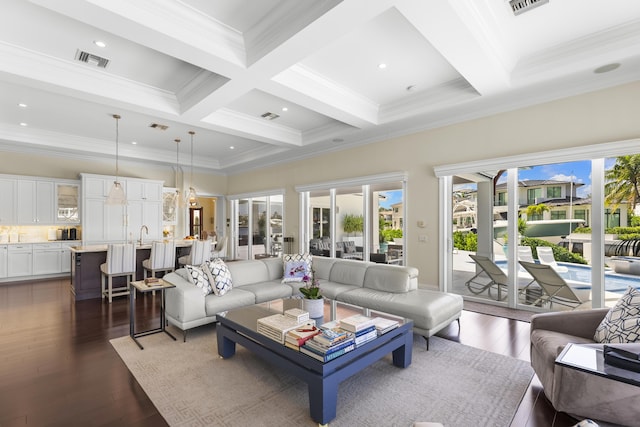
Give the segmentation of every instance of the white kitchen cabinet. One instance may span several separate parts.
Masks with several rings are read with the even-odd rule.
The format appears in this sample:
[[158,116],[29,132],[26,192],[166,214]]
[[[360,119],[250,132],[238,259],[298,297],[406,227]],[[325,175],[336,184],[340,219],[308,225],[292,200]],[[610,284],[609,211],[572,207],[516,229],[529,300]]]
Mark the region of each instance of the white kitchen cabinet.
[[140,237],[142,226],[147,226],[148,233],[142,233],[142,238],[146,241],[158,240],[162,239],[162,202],[156,202],[138,201],[132,200],[127,207],[128,225],[128,231],[135,240],[138,240]]
[[82,180],[82,225],[83,241],[87,244],[95,243],[120,242],[139,239],[141,227],[146,224],[150,232],[142,237],[146,241],[162,239],[162,182],[158,181],[130,178],[119,178],[127,197],[127,206],[105,204],[107,194],[114,180],[114,177],[86,174],[81,174]]
[[19,245],[8,245],[8,254],[7,261],[8,265],[7,272],[8,272],[7,277],[31,276],[33,271],[32,252],[32,244],[21,244]]
[[162,183],[158,181],[151,181],[147,180],[126,178],[125,180],[127,185],[126,189],[127,199],[130,200],[157,201],[161,201],[163,188]]
[[39,244],[33,244],[32,247],[33,253],[32,257],[33,261],[32,274],[35,275],[58,274],[61,272],[61,247],[60,243],[43,243]]
[[55,224],[54,213],[55,207],[55,185],[54,181],[42,181],[18,179],[16,189],[17,193],[16,200],[16,211],[18,224],[31,225],[40,225]]
[[0,245],[0,278],[6,278],[8,274],[8,245]]
[[61,242],[60,245],[61,262],[60,273],[71,273],[71,252],[70,247],[79,244],[76,242]]
[[0,179],[0,193],[2,196],[2,203],[0,203],[0,225],[12,225],[16,223],[16,189],[17,181],[14,179],[4,179]]

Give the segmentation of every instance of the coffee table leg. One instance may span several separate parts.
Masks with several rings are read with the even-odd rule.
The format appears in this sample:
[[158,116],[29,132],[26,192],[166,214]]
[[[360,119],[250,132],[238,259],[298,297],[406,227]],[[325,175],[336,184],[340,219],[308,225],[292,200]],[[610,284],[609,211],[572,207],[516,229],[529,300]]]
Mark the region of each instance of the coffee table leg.
[[235,354],[236,344],[235,342],[225,336],[224,331],[224,327],[218,324],[217,329],[217,340],[218,354],[223,358],[227,358],[231,357]]
[[398,367],[405,368],[411,364],[412,358],[413,335],[411,333],[407,333],[403,335],[404,339],[404,344],[392,352],[393,365]]
[[308,386],[308,390],[310,406],[310,415],[313,420],[321,425],[327,424],[336,417],[337,409],[337,399],[339,382],[331,377],[328,377],[324,379],[320,378],[315,380],[309,381]]

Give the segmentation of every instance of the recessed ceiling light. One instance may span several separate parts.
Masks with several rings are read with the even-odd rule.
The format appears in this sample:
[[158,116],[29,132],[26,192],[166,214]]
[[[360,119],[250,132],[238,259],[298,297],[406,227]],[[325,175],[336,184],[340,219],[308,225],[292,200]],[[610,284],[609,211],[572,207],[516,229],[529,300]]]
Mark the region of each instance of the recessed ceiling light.
[[620,67],[620,63],[609,63],[611,64],[604,65],[595,69],[593,73],[599,74],[609,72],[614,70]]
[[235,148],[235,146],[230,146],[229,148],[230,150],[234,150]]
[[137,141],[132,141],[131,144],[133,145],[137,145]]
[[25,127],[29,125],[28,124],[24,122],[21,122],[20,125],[21,126]]
[[288,111],[288,108],[287,107],[283,107],[282,110],[284,112]]
[[27,104],[23,103],[18,103],[17,105],[21,108],[27,108]]
[[106,47],[106,43],[102,41],[98,40],[95,40],[93,43],[97,46],[101,48],[102,48]]
[[379,69],[383,69],[387,68],[387,64],[385,63],[380,63],[379,65],[378,63],[378,67]]

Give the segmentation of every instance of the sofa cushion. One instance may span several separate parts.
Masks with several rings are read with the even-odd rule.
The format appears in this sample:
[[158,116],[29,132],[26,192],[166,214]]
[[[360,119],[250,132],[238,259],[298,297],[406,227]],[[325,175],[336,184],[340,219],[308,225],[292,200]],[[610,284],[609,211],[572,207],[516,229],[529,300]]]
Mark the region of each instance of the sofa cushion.
[[213,291],[209,280],[208,271],[208,265],[197,266],[189,265],[185,265],[185,269],[188,274],[188,280],[197,287],[201,289],[204,296],[211,294]]
[[594,341],[602,343],[623,343],[636,342],[640,341],[640,291],[630,286],[622,296],[609,311],[596,330],[594,336]]
[[331,270],[336,260],[335,258],[331,258],[320,256],[314,256],[312,262],[312,268],[314,272],[315,278],[322,280],[329,280]]
[[210,285],[214,294],[218,296],[221,296],[227,293],[232,287],[232,279],[231,274],[226,264],[223,260],[217,258],[212,261],[207,261],[208,269],[204,269],[208,276]]
[[212,294],[205,297],[204,306],[205,304],[205,311],[207,316],[214,316],[218,313],[236,308],[255,304],[255,295],[251,292],[235,287],[221,297],[219,297]]
[[362,287],[363,285],[364,277],[368,266],[373,265],[370,263],[352,260],[342,260],[334,262],[330,272],[329,281],[332,282],[355,286]]
[[244,260],[240,261],[235,261],[227,263],[233,282],[234,288],[241,287],[248,284],[260,283],[269,281],[269,272],[265,263],[259,260]]
[[396,293],[408,292],[417,289],[418,271],[416,268],[391,265],[373,265],[366,269],[363,285],[364,287],[381,291]]
[[308,253],[303,254],[287,254],[283,255],[283,272],[282,281],[283,283],[290,282],[302,282],[304,277],[310,277],[312,274],[312,255]]
[[281,257],[267,257],[260,260],[266,265],[268,272],[269,277],[268,280],[270,281],[281,280],[283,276],[283,263]]
[[255,303],[259,303],[282,298],[287,298],[292,295],[293,291],[289,284],[284,284],[279,280],[275,281],[265,282],[247,285],[243,286],[241,289],[252,292],[255,296]]
[[357,288],[338,295],[338,300],[344,302],[412,319],[415,327],[429,331],[434,330],[444,322],[459,315],[462,309],[462,296],[443,292],[420,289],[404,293],[393,293],[364,288]]

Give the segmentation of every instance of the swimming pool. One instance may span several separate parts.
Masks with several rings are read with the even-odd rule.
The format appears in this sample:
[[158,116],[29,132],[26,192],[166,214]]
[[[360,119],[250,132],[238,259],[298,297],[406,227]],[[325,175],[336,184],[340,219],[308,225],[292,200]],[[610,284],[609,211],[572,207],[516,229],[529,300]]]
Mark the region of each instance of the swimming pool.
[[[629,286],[640,290],[640,276],[627,275],[616,273],[612,270],[607,269],[605,272],[605,290],[611,292],[620,293],[624,293]],[[574,282],[583,282],[585,285],[577,284],[572,284],[572,287],[578,289],[591,289],[591,267],[587,265],[559,262],[558,264],[568,268],[568,272],[558,273],[566,280],[570,280]],[[504,269],[508,268],[506,260],[495,261],[497,265]]]

